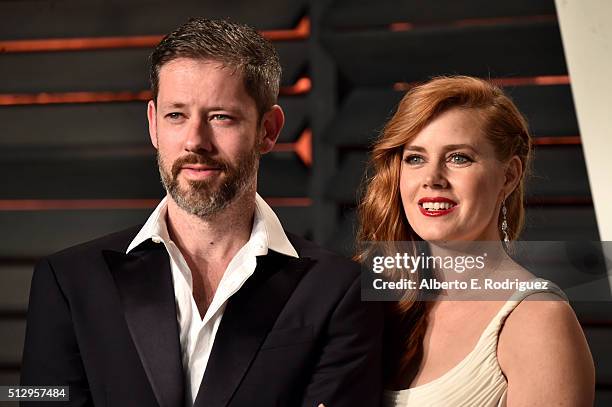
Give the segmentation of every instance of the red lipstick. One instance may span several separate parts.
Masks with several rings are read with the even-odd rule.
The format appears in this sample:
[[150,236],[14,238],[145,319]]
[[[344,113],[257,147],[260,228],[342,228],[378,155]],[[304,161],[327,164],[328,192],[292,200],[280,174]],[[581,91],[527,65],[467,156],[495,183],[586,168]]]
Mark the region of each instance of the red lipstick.
[[[419,209],[423,215],[433,217],[443,216],[451,212],[456,208],[457,204],[456,202],[448,198],[442,197],[422,197],[418,202]],[[433,209],[429,204],[427,209],[422,205],[430,203],[441,203],[450,204],[450,208],[440,209]]]

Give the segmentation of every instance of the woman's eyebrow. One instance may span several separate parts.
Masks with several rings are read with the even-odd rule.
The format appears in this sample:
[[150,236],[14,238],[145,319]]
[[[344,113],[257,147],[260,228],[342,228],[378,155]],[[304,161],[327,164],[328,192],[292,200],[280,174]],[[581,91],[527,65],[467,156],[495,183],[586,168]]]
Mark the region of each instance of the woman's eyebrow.
[[426,149],[423,147],[415,145],[409,145],[404,148],[404,150],[416,151],[421,152],[426,152]]
[[455,150],[462,149],[469,149],[475,152],[479,151],[472,145],[470,144],[450,144],[452,145],[448,145],[444,146],[445,151]]
[[[465,144],[452,144],[443,146],[443,150],[446,151],[461,149],[469,149],[476,152],[478,151],[473,145],[463,143]],[[410,151],[425,152],[427,151],[425,147],[420,146],[416,145],[409,145],[404,148],[405,151]]]

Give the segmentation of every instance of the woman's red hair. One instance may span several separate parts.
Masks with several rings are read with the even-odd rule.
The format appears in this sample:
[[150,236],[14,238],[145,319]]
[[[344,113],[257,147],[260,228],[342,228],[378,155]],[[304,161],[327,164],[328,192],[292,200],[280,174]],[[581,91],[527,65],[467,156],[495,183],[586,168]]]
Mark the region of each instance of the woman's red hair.
[[[530,161],[531,141],[526,121],[514,104],[498,87],[482,79],[464,76],[435,78],[408,91],[399,104],[397,110],[384,127],[372,150],[365,182],[364,196],[358,207],[357,261],[365,261],[368,254],[368,242],[417,241],[421,240],[410,226],[404,213],[399,188],[401,163],[404,146],[414,138],[428,124],[442,113],[454,108],[472,109],[481,119],[483,133],[494,147],[497,158],[501,163],[506,162],[515,155],[520,158],[523,168],[522,176],[518,185],[506,199],[509,239],[517,239],[524,222],[524,175]],[[386,353],[388,381],[394,382],[409,370],[420,349],[426,329],[426,304],[414,294],[408,293],[404,299],[389,306],[387,316]],[[500,227],[502,216],[498,216]]]

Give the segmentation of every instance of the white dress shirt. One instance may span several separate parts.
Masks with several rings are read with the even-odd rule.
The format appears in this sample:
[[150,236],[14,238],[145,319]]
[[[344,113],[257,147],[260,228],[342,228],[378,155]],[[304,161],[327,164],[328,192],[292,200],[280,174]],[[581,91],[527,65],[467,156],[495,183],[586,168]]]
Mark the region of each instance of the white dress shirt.
[[298,254],[288,239],[277,216],[262,198],[257,193],[253,227],[248,242],[237,252],[228,265],[205,315],[201,318],[193,296],[192,274],[181,252],[169,236],[166,220],[168,196],[164,198],[153,212],[127,249],[127,253],[145,241],[150,239],[159,244],[164,244],[169,255],[177,310],[177,318],[180,329],[180,339],[183,369],[185,377],[186,405],[192,406],[197,395],[211,352],[216,334],[229,298],[238,291],[256,269],[256,256],[266,255],[270,249],[283,254],[297,258]]

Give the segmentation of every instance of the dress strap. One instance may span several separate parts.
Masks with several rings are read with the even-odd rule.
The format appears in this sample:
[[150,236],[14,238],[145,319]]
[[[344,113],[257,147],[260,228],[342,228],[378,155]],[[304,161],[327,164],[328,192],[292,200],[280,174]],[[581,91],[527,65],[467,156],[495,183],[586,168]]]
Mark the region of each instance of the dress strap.
[[516,290],[513,294],[509,299],[508,302],[512,301],[516,301],[519,303],[529,296],[534,294],[543,293],[551,293],[561,297],[564,301],[568,301],[566,294],[554,283],[548,280],[540,278],[535,278],[526,282],[530,284],[535,283],[545,283],[546,287],[537,288],[529,289],[522,291]]
[[542,293],[550,293],[559,296],[561,300],[568,302],[567,295],[555,284],[551,281],[539,278],[535,278],[527,282],[529,283],[534,283],[538,282],[542,283],[546,283],[544,287],[529,289],[523,291],[517,290],[512,295],[501,308],[485,329],[477,345],[480,346],[482,342],[487,340],[487,338],[494,339],[497,344],[497,337],[502,326],[506,319],[515,308],[526,298],[532,295]]

